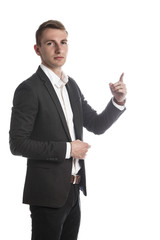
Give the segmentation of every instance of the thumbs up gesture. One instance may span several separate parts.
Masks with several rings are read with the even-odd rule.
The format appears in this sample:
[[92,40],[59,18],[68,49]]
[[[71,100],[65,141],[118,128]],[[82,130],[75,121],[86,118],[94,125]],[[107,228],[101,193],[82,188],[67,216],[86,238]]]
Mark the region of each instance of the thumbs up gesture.
[[114,97],[114,101],[118,104],[120,105],[124,105],[126,97],[127,91],[126,86],[123,81],[124,73],[122,73],[120,77],[119,81],[114,84],[110,83],[109,85],[112,93]]

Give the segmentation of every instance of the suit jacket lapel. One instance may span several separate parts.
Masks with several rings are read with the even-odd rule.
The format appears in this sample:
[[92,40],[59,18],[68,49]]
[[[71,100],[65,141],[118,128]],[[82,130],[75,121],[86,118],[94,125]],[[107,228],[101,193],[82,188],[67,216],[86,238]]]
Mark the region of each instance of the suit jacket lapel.
[[74,90],[72,84],[71,86],[71,81],[68,81],[68,83],[66,85],[67,90],[69,95],[70,101],[71,106],[73,114],[73,118],[74,126],[75,130],[76,138],[81,140],[82,138],[82,132],[81,130],[79,110],[76,102],[78,96],[76,94]]
[[66,120],[60,103],[56,93],[52,85],[52,84],[46,75],[40,67],[39,67],[37,71],[38,74],[41,79],[44,83],[44,84],[48,91],[55,105],[55,108],[56,106],[58,112],[63,125],[66,133],[69,139],[69,141],[71,141],[71,137],[69,132]]

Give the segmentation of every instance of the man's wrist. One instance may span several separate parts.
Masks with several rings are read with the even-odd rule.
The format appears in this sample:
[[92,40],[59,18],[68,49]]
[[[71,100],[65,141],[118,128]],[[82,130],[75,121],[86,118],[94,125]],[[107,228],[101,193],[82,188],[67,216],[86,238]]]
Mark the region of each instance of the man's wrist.
[[115,97],[114,96],[113,100],[115,103],[121,106],[124,106],[126,102],[126,99],[125,99],[122,101],[121,102],[117,101]]
[[121,111],[123,111],[125,109],[125,105],[121,105],[117,104],[114,100],[114,98],[112,98],[112,101],[113,105]]

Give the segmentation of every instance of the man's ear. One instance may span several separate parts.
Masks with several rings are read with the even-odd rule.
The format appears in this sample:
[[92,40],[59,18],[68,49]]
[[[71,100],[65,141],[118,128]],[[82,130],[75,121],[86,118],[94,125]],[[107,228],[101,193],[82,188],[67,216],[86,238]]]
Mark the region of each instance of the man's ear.
[[34,47],[34,49],[37,55],[40,56],[40,53],[38,45],[35,44]]

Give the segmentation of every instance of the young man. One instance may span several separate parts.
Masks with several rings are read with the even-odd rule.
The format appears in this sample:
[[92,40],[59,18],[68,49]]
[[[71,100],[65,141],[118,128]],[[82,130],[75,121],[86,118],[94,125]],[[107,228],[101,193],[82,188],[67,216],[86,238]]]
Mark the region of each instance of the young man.
[[66,61],[68,49],[67,38],[68,34],[63,24],[58,21],[50,20],[40,25],[36,33],[36,44],[34,47],[36,53],[41,59],[41,64],[36,72],[28,79],[20,84],[16,90],[14,96],[11,120],[10,135],[10,144],[11,152],[15,155],[20,155],[28,158],[27,165],[27,171],[24,189],[23,202],[30,205],[31,216],[32,220],[32,240],[77,240],[80,221],[79,194],[79,188],[86,196],[85,166],[84,159],[86,154],[90,146],[88,143],[83,142],[83,127],[96,134],[102,134],[112,125],[125,110],[124,106],[126,94],[126,88],[123,82],[123,73],[118,82],[110,85],[113,97],[102,113],[98,115],[88,104],[76,83],[73,79],[69,77],[62,71],[62,67]]

